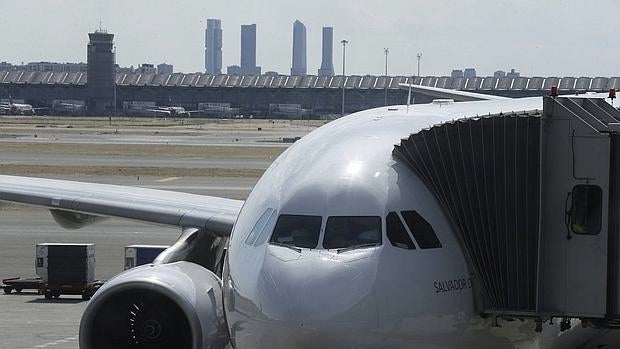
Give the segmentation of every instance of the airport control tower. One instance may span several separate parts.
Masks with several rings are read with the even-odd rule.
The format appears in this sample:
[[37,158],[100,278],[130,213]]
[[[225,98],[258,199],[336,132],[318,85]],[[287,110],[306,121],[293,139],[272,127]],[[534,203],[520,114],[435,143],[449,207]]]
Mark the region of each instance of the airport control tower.
[[107,115],[113,108],[115,89],[115,49],[113,39],[115,35],[103,30],[98,30],[88,35],[90,40],[87,47],[87,56],[88,70],[87,91],[88,99],[87,103],[89,115]]

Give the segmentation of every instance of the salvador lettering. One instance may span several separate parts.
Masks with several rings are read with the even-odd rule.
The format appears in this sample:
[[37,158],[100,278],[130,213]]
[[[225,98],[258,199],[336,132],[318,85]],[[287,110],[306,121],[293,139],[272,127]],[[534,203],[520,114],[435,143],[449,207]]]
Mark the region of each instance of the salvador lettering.
[[471,289],[472,287],[471,278],[463,279],[446,280],[436,281],[434,283],[435,293],[458,292],[467,289]]

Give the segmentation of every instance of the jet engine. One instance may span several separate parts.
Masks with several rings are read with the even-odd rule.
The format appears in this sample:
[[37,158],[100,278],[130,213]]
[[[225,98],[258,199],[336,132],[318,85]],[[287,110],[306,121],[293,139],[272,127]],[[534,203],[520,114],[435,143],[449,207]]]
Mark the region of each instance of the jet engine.
[[85,310],[80,323],[80,349],[137,348],[150,348],[209,349],[224,348],[230,340],[225,322],[222,297],[221,280],[210,271],[194,263],[183,261],[169,264],[140,266],[122,273],[110,280],[96,292]]

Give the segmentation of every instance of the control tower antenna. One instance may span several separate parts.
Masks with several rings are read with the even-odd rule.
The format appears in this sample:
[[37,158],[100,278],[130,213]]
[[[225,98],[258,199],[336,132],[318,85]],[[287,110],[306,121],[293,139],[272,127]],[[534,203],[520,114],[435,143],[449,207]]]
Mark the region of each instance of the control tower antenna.
[[102,24],[102,20],[100,20],[99,23],[99,28],[95,30],[95,33],[107,33],[107,32],[106,28],[105,30]]

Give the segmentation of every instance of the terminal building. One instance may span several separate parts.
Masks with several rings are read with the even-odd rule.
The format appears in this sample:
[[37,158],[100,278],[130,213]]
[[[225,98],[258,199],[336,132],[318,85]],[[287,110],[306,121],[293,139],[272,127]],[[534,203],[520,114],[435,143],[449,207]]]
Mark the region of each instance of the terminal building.
[[[349,113],[384,105],[384,96],[386,84],[388,91],[388,104],[406,104],[407,91],[399,87],[401,83],[413,83],[419,85],[514,97],[543,96],[548,94],[552,86],[557,86],[561,94],[572,94],[589,92],[607,92],[610,88],[620,89],[620,77],[535,77],[499,78],[493,77],[459,78],[428,76],[424,77],[384,76],[294,76],[270,74],[256,75],[234,75],[195,73],[183,73],[163,74],[133,72],[129,73],[117,73],[114,78],[116,83],[116,106],[119,113],[123,108],[124,102],[151,102],[157,105],[168,106],[172,104],[196,110],[199,103],[223,103],[239,110],[239,114],[270,117],[270,105],[278,104],[297,105],[314,117],[340,113],[343,84],[345,88],[345,112]],[[87,101],[90,109],[93,101],[109,106],[114,102],[114,84],[107,80],[98,80],[104,85],[89,89],[89,74],[85,72],[54,72],[2,71],[0,75],[0,98],[7,98],[8,95],[39,107],[50,107],[55,100],[78,100]],[[415,103],[431,102],[430,97],[414,94]],[[105,107],[97,112],[107,115]],[[101,93],[96,99],[94,93]]]
[[[115,63],[114,35],[103,30],[88,34],[90,39],[87,48],[88,71],[0,70],[0,99],[14,98],[39,107],[46,107],[53,114],[59,105],[61,110],[70,110],[72,115],[86,110],[89,115],[133,114],[125,106],[170,106],[182,107],[188,110],[204,110],[203,116],[226,117],[241,115],[259,117],[304,118],[337,117],[341,112],[343,87],[345,91],[344,110],[346,114],[385,105],[386,89],[388,105],[406,104],[409,92],[400,85],[411,83],[418,85],[513,97],[546,96],[553,85],[557,86],[561,94],[572,94],[589,92],[605,92],[612,88],[620,89],[620,77],[524,77],[513,71],[502,77],[466,77],[462,72],[453,77],[443,76],[428,76],[422,77],[354,75],[349,76],[307,75],[301,71],[291,75],[280,75],[274,72],[256,74],[239,72],[235,74],[185,73],[170,73],[146,63],[136,70],[119,70]],[[424,103],[432,101],[432,97],[414,94],[414,103]],[[303,33],[303,25],[298,21],[299,33]],[[305,69],[305,63],[295,66]],[[301,34],[298,39],[302,42],[305,36]],[[327,63],[332,58],[326,53]],[[254,60],[250,60],[250,65],[255,67]],[[329,28],[326,37],[331,37]]]

